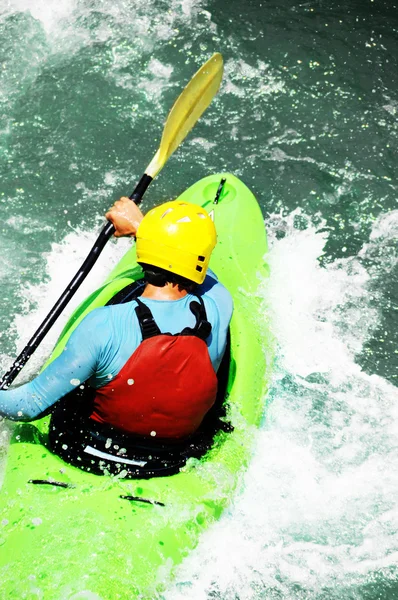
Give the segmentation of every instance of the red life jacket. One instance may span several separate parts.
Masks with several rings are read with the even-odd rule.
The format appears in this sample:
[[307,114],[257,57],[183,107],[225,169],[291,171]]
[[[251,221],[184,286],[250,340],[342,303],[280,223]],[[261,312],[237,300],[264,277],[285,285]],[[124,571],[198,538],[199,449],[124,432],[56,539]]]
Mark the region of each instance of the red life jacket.
[[174,335],[161,333],[149,308],[138,299],[135,311],[140,325],[143,340],[121,370],[113,380],[97,390],[91,416],[93,420],[113,426],[128,433],[145,436],[177,439],[187,437],[197,430],[205,415],[215,402],[217,391],[217,377],[211,362],[207,346],[205,341],[211,332],[211,326],[207,319],[203,300],[198,298],[199,302],[191,301],[190,308],[196,318],[195,328],[185,328],[181,333]]

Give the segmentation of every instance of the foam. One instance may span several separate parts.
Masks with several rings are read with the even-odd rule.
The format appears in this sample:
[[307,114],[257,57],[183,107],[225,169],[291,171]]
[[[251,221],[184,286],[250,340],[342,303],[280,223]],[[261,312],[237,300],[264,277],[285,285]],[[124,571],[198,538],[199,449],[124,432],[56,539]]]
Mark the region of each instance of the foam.
[[223,91],[228,94],[249,99],[258,99],[258,97],[267,96],[274,94],[286,93],[285,83],[281,77],[277,75],[273,69],[267,64],[258,59],[255,67],[242,59],[228,59],[225,64],[224,75]]
[[[398,389],[381,377],[364,373],[355,361],[355,356],[379,323],[378,311],[370,306],[369,289],[370,274],[363,268],[362,259],[374,251],[374,245],[389,238],[396,225],[396,214],[381,215],[374,224],[369,242],[356,257],[339,260],[322,269],[318,262],[327,236],[311,225],[304,231],[294,229],[295,211],[286,218],[275,214],[270,220],[284,225],[285,238],[271,240],[271,282],[263,290],[280,347],[264,425],[257,437],[257,448],[240,493],[229,512],[203,536],[199,546],[178,570],[177,581],[165,596],[166,600],[221,598],[317,598],[320,590],[329,597],[341,598],[345,588],[361,585],[379,570],[386,579],[393,576],[398,544],[398,483],[395,473],[398,454]],[[384,272],[392,266],[383,254],[378,257],[378,268]]]
[[62,3],[58,0],[9,0],[8,2],[9,12],[27,12],[31,14],[33,18],[41,22],[43,25],[47,33],[53,32],[58,26],[62,22],[71,17],[78,5],[78,0],[62,0]]
[[155,102],[159,110],[162,110],[162,99],[164,91],[172,85],[170,79],[174,69],[171,65],[164,64],[160,61],[158,59],[152,58],[149,62],[147,69],[150,76],[142,77],[140,81],[140,89],[144,90],[150,102]]
[[108,25],[108,19],[120,27],[123,31],[129,29],[130,35],[150,37],[154,40],[164,41],[175,35],[174,25],[182,20],[187,25],[195,20],[202,7],[203,0],[170,0],[167,11],[159,12],[156,3],[145,0],[137,0],[133,3],[125,1],[104,0],[100,3],[80,2],[76,0],[20,0],[8,0],[7,7],[0,8],[0,17],[6,17],[14,13],[19,12],[30,14],[35,20],[41,23],[44,30],[49,37],[55,35],[60,39],[66,36],[78,38],[90,44],[93,38],[89,35],[83,35],[83,30],[78,21],[82,18],[86,21],[92,14],[96,17],[101,14],[101,22],[96,26],[95,36],[99,36],[96,41],[104,41],[117,33],[117,28]]

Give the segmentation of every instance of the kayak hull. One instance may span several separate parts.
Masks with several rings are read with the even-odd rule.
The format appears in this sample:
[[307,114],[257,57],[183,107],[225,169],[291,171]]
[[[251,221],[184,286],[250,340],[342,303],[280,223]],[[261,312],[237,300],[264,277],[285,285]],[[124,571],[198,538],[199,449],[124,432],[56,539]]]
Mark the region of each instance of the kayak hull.
[[[254,432],[261,420],[272,366],[273,344],[258,287],[266,282],[269,270],[263,258],[267,250],[266,236],[261,211],[252,193],[240,180],[228,173],[203,178],[179,197],[205,207],[214,217],[219,239],[210,264],[234,298],[234,313],[231,324],[231,357],[227,389],[229,406],[228,417],[235,429],[232,433],[219,432],[211,449],[202,459],[190,459],[178,474],[167,477],[144,480],[92,475],[65,463],[46,448],[49,417],[27,424],[17,424],[11,441],[0,499],[0,580],[7,599],[36,598],[53,599],[68,598],[115,599],[154,598],[166,588],[177,566],[198,542],[201,532],[219,517],[230,502],[251,456]],[[142,276],[133,246],[109,276],[103,286],[78,307],[61,334],[50,360],[61,354],[70,334],[89,310],[106,304],[116,293]],[[217,205],[213,203],[221,177],[228,179]]]

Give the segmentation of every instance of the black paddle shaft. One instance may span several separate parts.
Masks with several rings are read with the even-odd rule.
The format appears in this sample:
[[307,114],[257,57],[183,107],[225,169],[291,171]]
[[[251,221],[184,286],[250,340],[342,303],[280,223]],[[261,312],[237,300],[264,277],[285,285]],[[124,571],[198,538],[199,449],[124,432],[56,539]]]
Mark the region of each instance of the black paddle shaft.
[[[108,222],[104,227],[87,257],[79,270],[73,278],[51,310],[15,361],[12,366],[1,379],[0,384],[0,390],[5,389],[12,383],[53,325],[78,289],[94,265],[106,244],[115,231],[113,224]],[[149,175],[144,174],[137,185],[130,199],[138,205],[141,201],[142,197],[152,180]]]

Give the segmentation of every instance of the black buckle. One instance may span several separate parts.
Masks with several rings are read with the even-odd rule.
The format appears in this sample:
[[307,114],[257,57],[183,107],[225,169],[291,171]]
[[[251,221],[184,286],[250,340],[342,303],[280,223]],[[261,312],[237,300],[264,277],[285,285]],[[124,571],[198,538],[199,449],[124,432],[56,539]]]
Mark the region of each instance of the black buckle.
[[153,316],[149,308],[145,305],[136,297],[137,306],[135,310],[137,316],[141,331],[143,340],[160,335],[161,335],[161,332],[153,317]]

